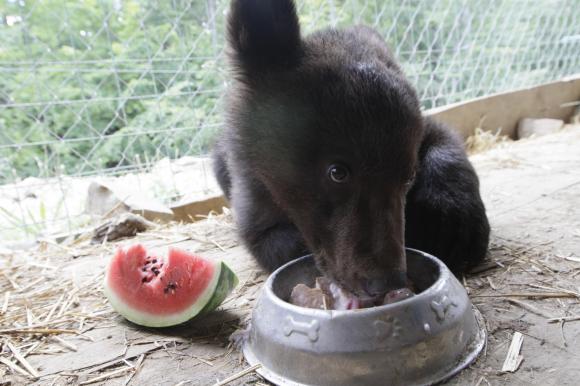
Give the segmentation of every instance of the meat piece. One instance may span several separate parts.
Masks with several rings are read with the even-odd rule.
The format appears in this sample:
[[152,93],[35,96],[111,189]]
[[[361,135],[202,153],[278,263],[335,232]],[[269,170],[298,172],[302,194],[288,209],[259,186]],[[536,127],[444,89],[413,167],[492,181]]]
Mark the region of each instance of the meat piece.
[[361,298],[345,290],[329,279],[325,277],[316,277],[316,288],[320,289],[331,298],[331,304],[329,309],[338,310],[346,310],[364,308],[373,306],[373,298]]
[[290,303],[299,306],[308,308],[321,309],[325,310],[327,309],[331,309],[331,301],[330,297],[326,294],[319,288],[311,288],[303,284],[299,284],[294,287],[290,296]]
[[398,302],[413,296],[415,295],[410,289],[406,288],[402,288],[394,290],[393,290],[389,292],[386,294],[384,299],[383,304],[390,304]]
[[329,310],[347,310],[365,308],[398,302],[415,295],[410,288],[402,288],[388,292],[384,298],[368,297],[361,297],[347,291],[326,277],[317,277],[315,283],[315,288],[311,288],[303,284],[296,285],[293,289],[289,301],[293,304],[302,307]]

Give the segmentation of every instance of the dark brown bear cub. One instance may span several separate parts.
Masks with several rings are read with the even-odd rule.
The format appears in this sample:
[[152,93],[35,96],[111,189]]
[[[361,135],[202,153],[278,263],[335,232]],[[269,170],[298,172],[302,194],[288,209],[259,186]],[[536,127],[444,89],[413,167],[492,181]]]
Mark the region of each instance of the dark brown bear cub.
[[232,80],[227,96],[226,127],[214,150],[216,176],[233,209],[242,240],[260,264],[269,271],[306,253],[313,253],[319,269],[327,276],[355,294],[376,296],[405,285],[406,269],[404,246],[420,249],[440,257],[456,274],[479,261],[487,253],[489,226],[480,196],[478,179],[464,152],[462,144],[448,128],[422,116],[417,96],[379,34],[366,27],[323,30],[302,38],[294,3],[290,0],[234,0],[231,4],[228,33]]

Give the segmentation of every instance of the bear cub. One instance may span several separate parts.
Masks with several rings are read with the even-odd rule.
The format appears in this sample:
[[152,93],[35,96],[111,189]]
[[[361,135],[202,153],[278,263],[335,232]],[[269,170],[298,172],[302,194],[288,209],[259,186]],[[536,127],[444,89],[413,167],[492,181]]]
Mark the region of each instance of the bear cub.
[[431,253],[445,262],[457,275],[485,258],[490,229],[479,191],[478,178],[466,155],[461,141],[448,127],[421,114],[418,97],[380,35],[372,29],[360,26],[344,29],[326,29],[302,37],[294,2],[290,0],[232,0],[228,23],[228,55],[233,76],[226,97],[226,121],[224,130],[214,147],[214,169],[219,183],[232,207],[242,241],[264,269],[272,270],[295,258],[311,252],[321,272],[347,290],[358,295],[378,296],[406,284],[405,246]]

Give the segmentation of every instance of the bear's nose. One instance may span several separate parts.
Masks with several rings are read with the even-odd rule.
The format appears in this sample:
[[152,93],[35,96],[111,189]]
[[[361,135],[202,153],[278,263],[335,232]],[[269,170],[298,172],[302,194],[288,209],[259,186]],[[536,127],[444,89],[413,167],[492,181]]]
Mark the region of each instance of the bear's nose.
[[386,294],[389,291],[405,287],[406,281],[406,276],[404,273],[395,272],[381,277],[375,277],[363,280],[363,287],[366,292],[371,296],[378,296]]
[[364,288],[367,293],[372,296],[376,296],[381,295],[385,293],[389,290],[389,283],[384,279],[375,278],[366,280],[364,284]]

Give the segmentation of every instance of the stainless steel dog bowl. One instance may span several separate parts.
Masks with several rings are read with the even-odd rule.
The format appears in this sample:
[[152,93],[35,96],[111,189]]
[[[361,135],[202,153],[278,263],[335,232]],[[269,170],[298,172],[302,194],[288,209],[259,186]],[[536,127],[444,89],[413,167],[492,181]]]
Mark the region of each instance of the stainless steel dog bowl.
[[294,286],[299,282],[312,286],[319,275],[311,255],[291,262],[280,268],[269,277],[254,310],[249,334],[243,345],[244,356],[251,365],[262,363],[258,373],[277,385],[420,385],[433,384],[449,378],[471,363],[481,351],[486,341],[486,334],[480,313],[472,306],[465,290],[444,264],[434,257],[416,250],[407,249],[408,275],[421,292],[414,297],[392,304],[359,310],[341,311],[302,308],[286,302]]

